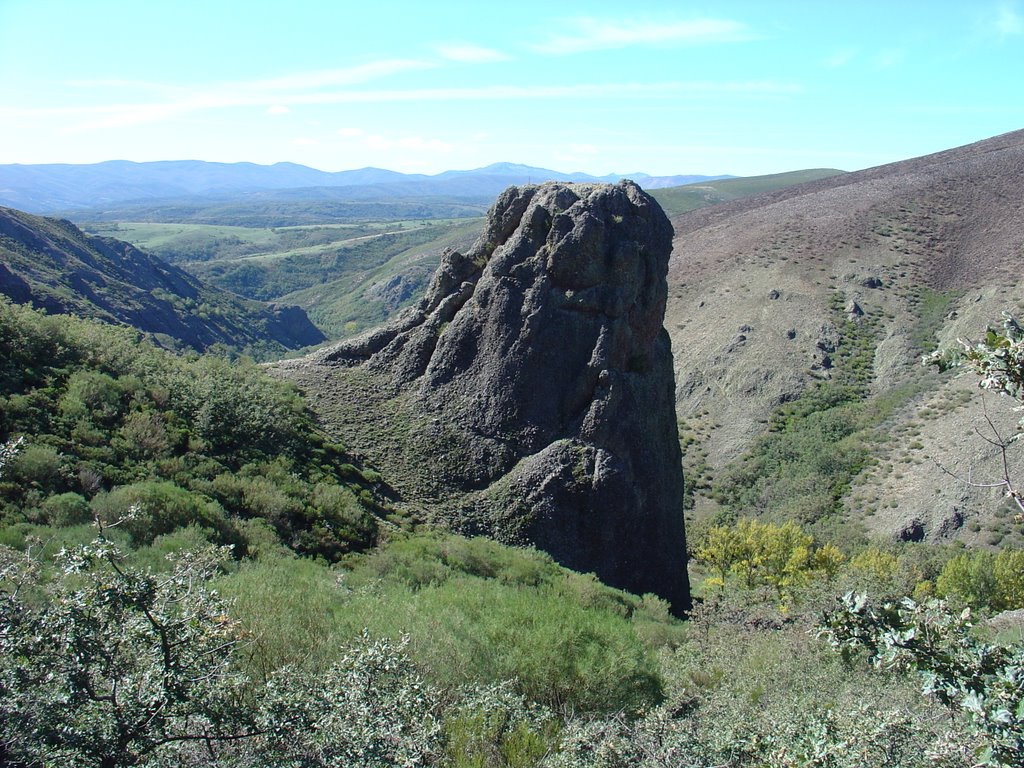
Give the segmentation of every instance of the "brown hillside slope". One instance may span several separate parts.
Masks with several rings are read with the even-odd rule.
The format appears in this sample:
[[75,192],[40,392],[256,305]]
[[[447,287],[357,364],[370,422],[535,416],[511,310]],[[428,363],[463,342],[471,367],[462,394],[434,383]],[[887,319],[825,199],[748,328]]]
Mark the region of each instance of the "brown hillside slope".
[[973,492],[943,472],[935,463],[981,480],[991,474],[982,441],[968,437],[982,417],[980,396],[963,403],[974,382],[930,375],[919,365],[920,355],[936,342],[951,344],[960,336],[977,336],[986,325],[998,322],[1001,310],[1024,310],[1020,268],[1024,251],[1024,130],[944,152],[817,181],[677,216],[666,322],[672,338],[676,369],[678,413],[700,439],[712,473],[736,458],[763,431],[771,410],[817,380],[836,376],[835,344],[849,308],[875,338],[872,395],[898,397],[900,407],[884,426],[891,440],[878,448],[879,465],[859,478],[847,500],[849,514],[864,518],[870,529],[891,534],[916,521],[927,536],[953,535],[982,541],[996,524],[985,517],[1000,505],[991,493]]

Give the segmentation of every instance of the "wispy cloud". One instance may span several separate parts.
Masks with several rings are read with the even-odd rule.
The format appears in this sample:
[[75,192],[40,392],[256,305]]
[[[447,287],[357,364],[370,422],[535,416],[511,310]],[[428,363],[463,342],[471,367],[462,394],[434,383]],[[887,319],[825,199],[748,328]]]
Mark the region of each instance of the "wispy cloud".
[[469,43],[439,45],[436,50],[441,57],[448,60],[463,63],[491,63],[509,60],[509,56],[499,51]]
[[66,127],[66,132],[72,132],[154,123],[197,112],[217,109],[247,107],[262,107],[268,115],[287,114],[290,105],[331,103],[330,94],[339,87],[360,85],[403,72],[434,67],[435,63],[412,59],[387,59],[344,68],[325,69],[291,74],[278,77],[190,86],[123,80],[109,81],[75,81],[75,86],[90,88],[99,87],[136,91],[142,88],[153,92],[151,100],[90,106],[31,108],[25,109],[0,107],[0,115],[31,117],[53,115],[80,116],[91,119]]
[[994,20],[994,27],[999,37],[1004,39],[1008,37],[1017,36],[1024,34],[1024,19],[1018,11],[1016,4],[1006,3],[1002,3],[996,8],[996,12]]
[[904,61],[906,54],[902,49],[886,49],[880,51],[872,57],[872,63],[876,69],[889,69],[898,65]]
[[545,41],[531,46],[535,51],[551,54],[565,54],[649,44],[670,44],[685,45],[742,42],[759,38],[747,25],[728,19],[698,19],[672,22],[640,20],[605,20],[586,17],[572,20],[569,31],[552,35]]
[[835,51],[831,56],[824,60],[825,66],[829,68],[838,68],[846,66],[854,60],[858,54],[858,49],[849,47]]
[[331,87],[360,84],[391,75],[407,71],[430,68],[433,64],[422,60],[402,59],[391,59],[378,61],[350,67],[297,73],[279,77],[226,84],[227,86],[249,91],[284,91],[313,90]]
[[127,103],[89,106],[32,108],[0,107],[0,118],[11,119],[58,116],[80,118],[83,122],[69,124],[68,132],[128,126],[163,121],[196,112],[240,108],[259,108],[279,114],[281,110],[303,105],[456,101],[505,101],[514,100],[640,98],[714,98],[720,96],[768,97],[789,95],[802,92],[801,86],[791,82],[767,80],[745,81],[670,81],[651,83],[635,82],[530,86],[500,85],[491,86],[408,89],[351,89],[296,92],[288,93],[278,89],[262,91],[254,89],[214,89],[193,93],[187,98],[136,104]]
[[423,89],[350,91],[320,94],[309,94],[307,103],[345,103],[449,100],[453,101],[476,100],[630,97],[685,95],[777,95],[798,93],[803,90],[799,84],[777,81],[669,81],[657,83],[612,83],[530,86],[501,85],[461,88],[429,88]]

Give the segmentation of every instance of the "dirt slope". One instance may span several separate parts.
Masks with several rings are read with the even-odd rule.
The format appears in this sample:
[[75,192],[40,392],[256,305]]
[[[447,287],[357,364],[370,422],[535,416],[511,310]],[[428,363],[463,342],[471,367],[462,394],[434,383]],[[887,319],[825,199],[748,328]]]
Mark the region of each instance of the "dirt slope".
[[[982,418],[981,401],[970,381],[931,375],[919,365],[920,356],[937,342],[947,346],[962,336],[978,336],[988,324],[998,323],[1001,310],[1024,312],[1020,264],[1024,253],[1024,130],[936,154],[822,180],[677,216],[666,317],[675,356],[678,412],[698,437],[712,475],[740,455],[764,429],[771,410],[816,381],[834,376],[840,361],[832,359],[837,335],[848,315],[869,325],[875,344],[871,389],[874,397],[890,396],[899,387],[900,406],[884,426],[891,439],[877,446],[878,467],[861,475],[846,501],[849,514],[865,521],[869,529],[889,534],[912,528],[928,537],[953,536],[984,542],[1019,533],[1020,526],[1003,518],[997,493],[970,490],[935,465],[936,461],[981,480],[995,473],[980,439],[967,437]],[[698,515],[714,506],[699,501]]]

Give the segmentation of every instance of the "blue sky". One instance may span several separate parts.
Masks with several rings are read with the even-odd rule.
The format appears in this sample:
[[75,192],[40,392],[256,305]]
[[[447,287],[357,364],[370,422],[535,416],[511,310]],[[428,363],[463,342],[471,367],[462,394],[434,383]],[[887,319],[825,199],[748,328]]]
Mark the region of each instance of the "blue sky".
[[752,175],[813,167],[862,168],[949,148],[1024,127],[1024,6],[1012,0],[961,2],[712,2],[449,2],[200,0],[0,0],[0,163],[93,162],[112,159],[296,162],[331,171],[370,166],[427,174],[506,161],[587,173],[716,174]]

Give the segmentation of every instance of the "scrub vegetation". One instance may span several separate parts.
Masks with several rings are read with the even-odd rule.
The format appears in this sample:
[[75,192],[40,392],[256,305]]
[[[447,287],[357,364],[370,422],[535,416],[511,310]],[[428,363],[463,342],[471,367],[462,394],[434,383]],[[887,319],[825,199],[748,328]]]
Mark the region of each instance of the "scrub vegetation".
[[[119,328],[0,305],[2,451],[0,455],[0,761],[6,765],[439,766],[951,766],[1020,764],[1024,709],[1015,636],[984,620],[1000,611],[1024,607],[1022,551],[987,552],[923,544],[831,541],[813,522],[742,516],[707,526],[691,538],[695,608],[682,622],[657,597],[630,595],[558,566],[545,554],[430,530],[394,514],[384,479],[323,437],[298,394],[244,360],[172,355]],[[1009,325],[958,362],[976,364],[993,387],[1003,387],[1018,343]],[[789,421],[810,419],[797,405]]]

